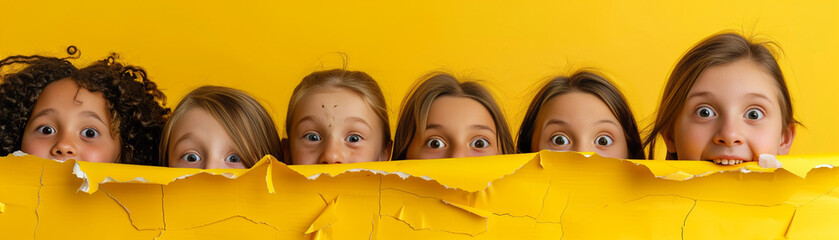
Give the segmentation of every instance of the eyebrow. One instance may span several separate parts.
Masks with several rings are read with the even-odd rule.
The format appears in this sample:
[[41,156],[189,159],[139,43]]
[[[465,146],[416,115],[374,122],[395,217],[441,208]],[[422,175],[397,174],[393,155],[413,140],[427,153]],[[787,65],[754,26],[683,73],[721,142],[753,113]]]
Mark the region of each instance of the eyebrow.
[[369,129],[373,129],[369,123],[364,119],[359,117],[349,117],[345,119],[344,122],[355,123],[360,123],[365,126]]
[[109,125],[105,123],[105,122],[99,115],[94,112],[90,111],[84,111],[80,113],[80,115],[85,116],[91,117],[99,121],[104,125]]
[[[478,130],[486,130],[495,134],[495,131],[491,128],[489,126],[478,124],[474,124],[476,125],[470,125],[469,128],[470,128]],[[444,127],[440,124],[430,124],[426,126],[426,130],[433,129],[441,129]]]
[[759,93],[750,93],[746,95],[753,98],[757,98],[765,100],[769,102],[772,102],[770,98],[763,94]]
[[173,145],[171,146],[176,146],[182,142],[190,139],[194,137],[194,134],[190,133],[186,133],[188,134],[185,134],[175,141]]
[[619,124],[614,121],[607,119],[602,119],[604,120],[600,120],[595,123],[598,124],[604,124],[602,123],[610,124],[614,125],[618,127],[622,127]]
[[544,125],[568,125],[568,123],[564,121],[556,119],[551,119]]
[[[556,119],[551,119],[546,123],[546,127],[548,125],[568,125],[568,123],[564,121]],[[596,121],[595,124],[604,124],[602,123],[611,124],[619,127],[621,126],[614,121],[607,119],[601,119],[603,120]]]
[[56,110],[51,108],[49,108],[41,111],[35,114],[31,117],[31,119],[35,119],[42,116],[48,115],[52,115],[56,114]]
[[710,93],[712,92],[704,91],[703,92],[699,92],[688,95],[685,99],[690,99],[696,97],[706,97],[713,94]]
[[300,125],[304,122],[309,121],[313,121],[314,123],[314,118],[310,116],[306,116],[302,118],[296,123],[298,124],[294,125],[295,128],[299,128],[299,124]]

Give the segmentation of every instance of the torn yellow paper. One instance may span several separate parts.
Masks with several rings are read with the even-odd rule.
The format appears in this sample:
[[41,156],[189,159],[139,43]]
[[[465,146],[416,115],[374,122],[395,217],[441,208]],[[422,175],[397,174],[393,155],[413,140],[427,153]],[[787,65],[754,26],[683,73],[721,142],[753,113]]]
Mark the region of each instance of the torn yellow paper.
[[287,166],[268,156],[247,170],[201,170],[46,160],[31,156],[0,158],[0,235],[3,239],[76,237],[84,238],[155,239],[218,239],[241,238],[268,239],[550,239],[633,238],[637,239],[714,238],[798,239],[839,237],[833,230],[839,220],[833,217],[839,213],[839,169],[835,169],[839,155],[779,156],[785,167],[780,169],[764,169],[751,162],[728,167],[700,161],[621,160],[586,154],[544,151],[540,153],[455,159],[425,160],[320,166]]

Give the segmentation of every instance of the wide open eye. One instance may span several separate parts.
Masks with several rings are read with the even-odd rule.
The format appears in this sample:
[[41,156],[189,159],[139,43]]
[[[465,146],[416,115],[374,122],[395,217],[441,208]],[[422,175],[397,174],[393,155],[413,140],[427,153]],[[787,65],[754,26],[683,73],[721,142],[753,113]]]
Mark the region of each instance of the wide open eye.
[[752,108],[747,111],[745,115],[746,118],[752,120],[757,120],[762,119],[765,115],[760,109]]
[[316,133],[310,132],[311,133],[307,133],[303,136],[306,140],[314,142],[319,141],[321,140],[321,136]]
[[598,136],[595,140],[595,144],[602,146],[609,146],[613,144],[614,142],[614,141],[610,136],[604,135],[600,135],[602,136]]
[[40,126],[35,130],[39,133],[45,135],[50,135],[56,132],[54,128],[50,126],[44,125],[42,126]]
[[187,153],[182,156],[181,159],[191,163],[197,162],[201,160],[200,156],[194,153]]
[[348,138],[344,139],[348,142],[353,143],[359,142],[362,138],[360,135],[356,134],[352,134],[346,137]]
[[553,135],[551,138],[551,142],[552,144],[560,146],[570,144],[570,140],[564,135],[558,134],[560,135]]
[[235,154],[232,154],[228,155],[225,159],[226,162],[237,163],[241,161],[239,155],[234,153]]
[[707,118],[716,116],[716,114],[712,108],[703,106],[697,109],[695,114],[700,117],[705,118]]
[[470,147],[478,149],[485,148],[489,147],[490,144],[488,140],[484,138],[481,137],[474,140],[470,143]]
[[96,129],[92,128],[86,128],[81,131],[81,135],[84,137],[89,138],[94,138],[99,136],[100,134]]
[[426,146],[433,149],[445,148],[446,146],[445,142],[442,139],[438,138],[432,138],[426,141]]

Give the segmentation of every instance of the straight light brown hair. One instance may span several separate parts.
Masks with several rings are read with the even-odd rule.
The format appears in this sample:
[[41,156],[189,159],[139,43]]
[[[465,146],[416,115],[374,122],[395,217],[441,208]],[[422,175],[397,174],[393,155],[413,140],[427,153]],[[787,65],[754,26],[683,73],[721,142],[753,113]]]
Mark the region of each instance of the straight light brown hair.
[[[369,107],[370,106],[378,117],[382,122],[381,130],[383,131],[383,151],[387,151],[390,147],[392,142],[389,120],[385,98],[377,82],[371,76],[364,72],[360,71],[352,71],[341,69],[331,69],[333,70],[317,71],[312,73],[303,78],[300,84],[297,85],[293,92],[288,106],[285,127],[286,137],[290,131],[291,133],[292,115],[301,99],[314,90],[328,88],[343,88],[360,94]],[[289,156],[286,160],[286,164],[293,164]]]
[[611,112],[620,123],[626,138],[628,153],[627,157],[631,159],[645,159],[641,139],[635,119],[623,94],[607,79],[590,70],[583,70],[575,73],[570,76],[560,76],[552,79],[543,85],[534,97],[526,113],[518,133],[517,152],[524,153],[532,152],[532,139],[535,131],[541,130],[534,125],[539,112],[544,104],[554,97],[571,92],[581,92],[591,94],[596,96],[608,106]]
[[[725,64],[744,59],[754,61],[773,77],[779,92],[779,101],[783,118],[783,127],[800,123],[794,119],[791,100],[787,85],[779,65],[770,47],[778,47],[774,42],[756,42],[736,33],[725,32],[713,35],[703,40],[689,50],[679,61],[671,73],[663,93],[655,121],[651,126],[643,147],[649,146],[648,158],[654,159],[655,144],[660,133],[663,137],[672,136],[673,126],[685,103],[687,95],[702,72],[711,67]],[[668,153],[666,159],[671,160],[679,159],[676,152]]]
[[496,127],[497,143],[502,154],[509,154],[514,153],[515,149],[507,122],[501,110],[491,94],[486,88],[477,82],[471,81],[460,81],[450,74],[439,72],[433,72],[423,76],[421,81],[414,85],[411,91],[403,101],[394,139],[394,149],[393,160],[406,160],[407,149],[417,132],[425,130],[428,115],[433,101],[442,96],[463,97],[474,99],[485,107],[492,117]]
[[231,88],[218,86],[202,86],[192,91],[181,100],[165,126],[161,137],[159,158],[162,166],[168,166],[168,152],[171,133],[176,122],[188,111],[195,108],[200,108],[205,110],[219,122],[233,141],[235,148],[245,167],[250,168],[259,160],[266,155],[271,155],[282,160],[283,156],[282,147],[277,129],[270,115],[260,103],[243,91]]

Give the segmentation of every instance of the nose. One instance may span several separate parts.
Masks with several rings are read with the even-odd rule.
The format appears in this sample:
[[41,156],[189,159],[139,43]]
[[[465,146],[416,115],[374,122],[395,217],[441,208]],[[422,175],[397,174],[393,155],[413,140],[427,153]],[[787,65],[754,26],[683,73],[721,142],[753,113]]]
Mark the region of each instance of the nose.
[[67,136],[73,134],[62,134],[58,139],[58,140],[53,146],[50,153],[54,156],[66,158],[75,157],[78,152],[74,141],[71,136]]
[[470,149],[466,146],[461,146],[458,144],[453,144],[457,146],[452,146],[451,149],[451,153],[450,158],[457,158],[470,157],[469,150]]
[[583,143],[577,142],[578,143],[573,143],[572,147],[569,149],[576,152],[595,152],[595,150],[592,144]]
[[740,130],[739,124],[737,119],[725,118],[720,124],[714,136],[713,142],[716,144],[728,146],[733,146],[742,144],[744,140]]
[[206,159],[201,161],[205,161],[204,169],[220,169],[227,168],[224,163],[224,161],[223,159],[214,158],[210,159]]
[[320,156],[319,163],[322,164],[341,164],[346,162],[346,150],[341,141],[331,140],[326,145],[323,152]]

